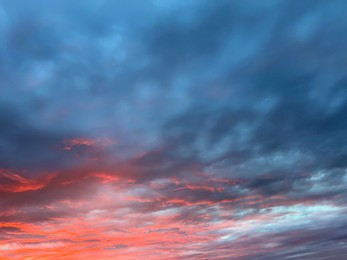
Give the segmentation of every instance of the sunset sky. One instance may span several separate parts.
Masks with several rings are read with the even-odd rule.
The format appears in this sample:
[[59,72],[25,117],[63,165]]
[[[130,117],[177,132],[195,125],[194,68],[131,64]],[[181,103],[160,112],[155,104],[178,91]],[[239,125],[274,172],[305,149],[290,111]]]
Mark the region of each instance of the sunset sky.
[[33,0],[0,0],[0,260],[279,260],[283,259],[340,260],[347,258],[347,0]]

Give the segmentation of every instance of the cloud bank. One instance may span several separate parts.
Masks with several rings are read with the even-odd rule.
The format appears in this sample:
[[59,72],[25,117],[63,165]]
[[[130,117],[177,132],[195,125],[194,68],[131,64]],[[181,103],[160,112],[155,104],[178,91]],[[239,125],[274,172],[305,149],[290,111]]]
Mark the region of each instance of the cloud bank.
[[80,1],[2,0],[0,7],[0,259],[166,259],[234,259],[238,260],[307,259],[343,259],[347,250],[347,196],[347,82],[345,48],[347,41],[346,1],[287,1],[283,0],[209,1],[158,0],[148,1]]

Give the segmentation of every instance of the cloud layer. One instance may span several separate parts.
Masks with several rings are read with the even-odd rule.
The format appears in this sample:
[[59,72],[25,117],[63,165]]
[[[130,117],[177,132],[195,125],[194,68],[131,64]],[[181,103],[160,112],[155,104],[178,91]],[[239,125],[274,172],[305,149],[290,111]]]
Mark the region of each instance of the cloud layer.
[[347,250],[347,188],[347,88],[346,59],[347,5],[345,1],[287,1],[283,0],[209,1],[158,0],[148,1],[77,1],[3,0],[0,6],[0,259],[203,259],[269,260],[276,259],[343,259]]

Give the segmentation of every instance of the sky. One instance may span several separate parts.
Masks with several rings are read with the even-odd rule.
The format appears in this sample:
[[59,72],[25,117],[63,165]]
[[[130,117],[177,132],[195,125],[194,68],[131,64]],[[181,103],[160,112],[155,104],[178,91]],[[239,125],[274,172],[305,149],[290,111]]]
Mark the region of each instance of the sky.
[[347,241],[347,2],[343,0],[112,0],[0,0],[0,260],[138,260],[208,260],[346,259]]

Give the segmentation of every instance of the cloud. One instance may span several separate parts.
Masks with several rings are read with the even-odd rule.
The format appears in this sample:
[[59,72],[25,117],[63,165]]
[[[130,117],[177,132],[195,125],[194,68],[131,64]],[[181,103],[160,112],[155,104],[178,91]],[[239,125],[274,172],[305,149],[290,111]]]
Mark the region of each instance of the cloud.
[[346,210],[346,129],[347,97],[345,63],[346,5],[344,1],[206,1],[52,1],[31,0],[24,3],[17,1],[1,1],[0,8],[0,246],[4,258],[77,259],[137,259],[141,257],[148,259],[316,259],[341,258],[346,248],[345,216]]

